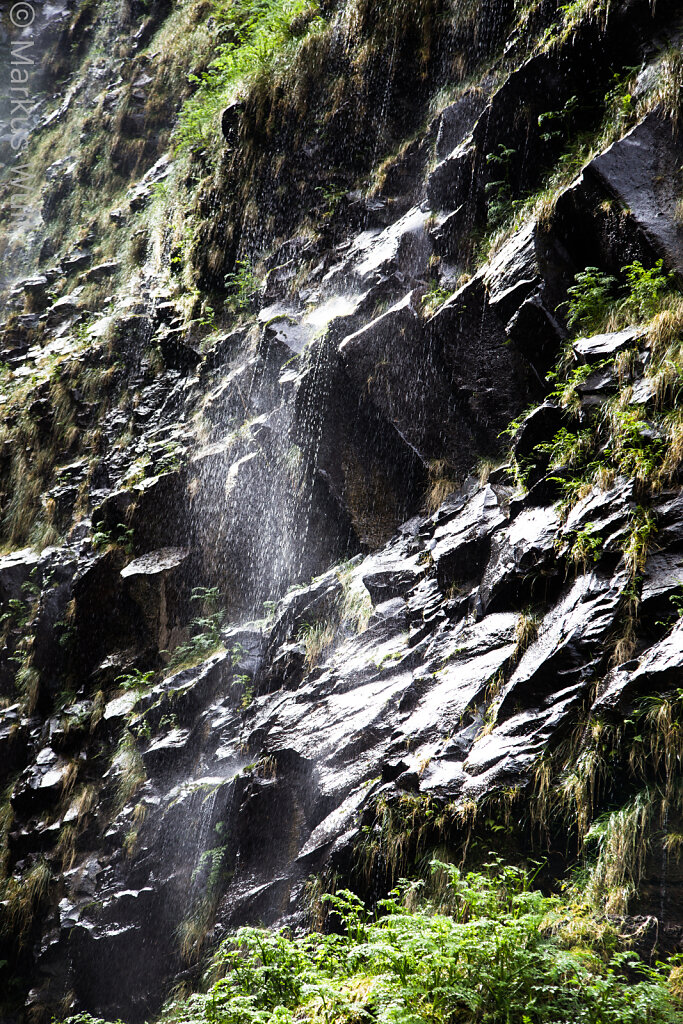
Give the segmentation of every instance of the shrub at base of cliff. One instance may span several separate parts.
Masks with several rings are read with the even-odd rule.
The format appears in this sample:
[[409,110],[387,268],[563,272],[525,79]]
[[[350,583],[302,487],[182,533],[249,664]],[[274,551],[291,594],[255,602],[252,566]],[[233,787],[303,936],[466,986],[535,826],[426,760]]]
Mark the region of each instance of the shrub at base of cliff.
[[[615,929],[599,921],[584,919],[577,930],[574,909],[558,897],[549,897],[531,888],[533,879],[527,871],[494,863],[483,873],[464,874],[455,867],[434,861],[431,867],[441,878],[439,901],[425,902],[419,892],[423,883],[403,883],[371,914],[359,898],[347,890],[325,898],[341,934],[312,934],[293,939],[286,933],[245,927],[221,945],[211,967],[208,992],[170,1002],[161,1018],[170,1024],[192,1024],[206,1021],[239,1024],[300,1021],[357,1022],[472,1024],[627,1024],[683,1021],[683,1010],[676,998],[677,967],[644,965],[633,951],[625,950]],[[92,1019],[82,1015],[70,1021],[91,1024]]]

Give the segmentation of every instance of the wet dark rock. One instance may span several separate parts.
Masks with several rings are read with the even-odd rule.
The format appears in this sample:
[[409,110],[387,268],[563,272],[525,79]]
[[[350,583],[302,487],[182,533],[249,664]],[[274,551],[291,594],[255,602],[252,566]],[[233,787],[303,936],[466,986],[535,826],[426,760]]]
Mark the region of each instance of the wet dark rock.
[[427,571],[428,556],[423,552],[411,550],[415,546],[408,544],[402,538],[364,561],[362,581],[375,604],[382,605],[394,598],[401,597],[413,589]]
[[201,354],[193,348],[189,341],[187,330],[183,327],[163,329],[156,334],[154,339],[159,348],[166,364],[170,368],[186,373],[193,371],[202,360]]
[[119,727],[127,722],[130,714],[137,702],[137,695],[133,692],[129,692],[121,695],[108,702],[104,707],[102,715],[103,728],[109,729],[111,726],[115,731]]
[[627,574],[622,570],[611,579],[595,571],[579,577],[540,624],[537,638],[524,654],[517,669],[502,692],[498,710],[498,720],[502,722],[523,710],[528,710],[555,693],[561,694],[560,705],[577,697],[589,683],[606,659],[600,648],[613,629],[623,603],[623,592],[627,583]]
[[658,543],[661,548],[670,547],[678,551],[683,549],[683,492],[679,491],[664,493],[656,503],[657,524],[658,530]]
[[79,280],[84,283],[93,282],[98,282],[102,281],[116,273],[120,268],[121,264],[117,261],[111,261],[98,264],[92,267],[82,274]]
[[171,770],[177,771],[183,763],[188,761],[192,754],[190,731],[177,728],[172,728],[168,733],[152,741],[142,754],[143,762],[148,770],[155,773],[167,772]]
[[522,603],[526,597],[537,596],[533,594],[534,582],[549,574],[554,569],[557,531],[559,527],[558,515],[553,507],[532,507],[522,510],[509,526],[494,532],[491,545],[491,557],[483,574],[480,590],[482,609],[489,610]]
[[[451,389],[451,394],[446,404],[441,404],[441,434],[442,443],[455,463],[465,469],[467,453],[497,451],[501,431],[525,404],[529,390],[527,369],[523,358],[508,343],[503,324],[489,305],[483,283],[479,278],[473,278],[444,303],[427,324],[427,339],[440,355],[440,364]],[[490,400],[495,392],[495,403]]]
[[[465,140],[438,163],[428,178],[427,187],[427,197],[431,207],[435,209],[447,209],[454,210],[457,206],[461,206],[468,195],[473,176],[474,148],[469,140]],[[468,220],[468,228],[472,222]]]
[[458,259],[470,235],[471,226],[464,212],[465,208],[463,204],[451,212],[438,215],[435,224],[430,230],[430,236],[436,253],[441,257]]
[[649,688],[656,692],[660,691],[670,684],[680,680],[683,667],[683,621],[679,620],[665,638],[651,648],[640,658],[638,666],[632,673],[630,683],[637,688],[647,683]]
[[558,735],[562,736],[580,708],[585,688],[575,684],[556,691],[552,699],[529,710],[515,711],[489,735],[480,736],[473,745],[464,764],[464,769],[467,777],[462,791],[464,796],[470,799],[480,797],[494,787],[512,787],[528,783],[529,772],[537,758]]
[[0,776],[3,780],[7,778],[25,765],[27,753],[27,730],[22,718],[19,705],[11,705],[0,710]]
[[73,295],[68,295],[58,299],[47,311],[46,318],[46,323],[49,328],[80,315],[80,308],[75,300]]
[[272,689],[281,687],[285,689],[296,689],[301,681],[305,672],[306,654],[306,648],[304,642],[296,642],[282,643],[270,658],[269,668],[259,681],[259,689]]
[[231,677],[245,670],[245,665],[237,657],[236,644],[225,651],[220,651],[199,664],[177,671],[142,694],[138,693],[126,716],[134,705],[137,712],[152,729],[158,729],[162,720],[172,716],[181,725],[191,725],[210,699],[229,688]]
[[240,122],[244,112],[244,104],[239,101],[235,101],[225,108],[221,116],[221,131],[226,142],[230,145],[234,145],[238,138]]
[[203,366],[208,370],[213,370],[228,363],[235,355],[244,341],[249,331],[249,327],[238,327],[224,336],[219,336],[214,344],[204,357]]
[[84,270],[92,261],[92,254],[88,252],[82,252],[76,251],[62,261],[62,269],[68,275]]
[[30,582],[31,577],[35,575],[40,562],[40,555],[31,548],[26,548],[0,557],[0,606],[6,608],[10,600],[20,600],[25,599],[24,587]]
[[334,611],[343,594],[343,588],[337,572],[333,570],[320,577],[308,586],[297,587],[284,597],[278,608],[278,613],[271,630],[268,645],[269,651],[279,647],[283,641],[292,639],[303,626],[310,626],[329,617]]
[[56,804],[63,790],[68,770],[68,763],[49,747],[43,747],[35,757],[31,766],[25,770],[12,791],[10,798],[13,807],[19,813],[38,813]]
[[92,671],[112,650],[125,645],[138,636],[139,613],[133,602],[123,600],[123,589],[120,572],[126,561],[125,552],[119,548],[98,555],[75,574],[73,584],[74,609],[73,626],[79,639],[78,645],[82,660],[84,671]]
[[565,410],[550,402],[545,402],[538,406],[525,418],[514,436],[513,444],[515,454],[518,459],[525,459],[532,455],[536,446],[553,438],[562,427],[568,427],[568,416]]
[[641,596],[642,610],[652,616],[678,613],[672,602],[672,598],[680,597],[683,601],[683,552],[668,552],[663,554],[653,553],[648,556],[644,569]]
[[251,624],[247,623],[242,626],[233,627],[223,630],[221,634],[224,645],[230,653],[236,673],[244,672],[253,676],[259,669],[263,661],[266,638],[262,624],[258,623]]
[[485,563],[489,552],[491,534],[505,522],[506,517],[497,494],[492,487],[486,486],[472,495],[457,515],[450,519],[437,525],[431,541],[427,546],[435,565],[440,586],[445,589],[452,583],[468,579],[474,576]]
[[441,160],[448,156],[464,139],[470,132],[486,105],[488,96],[483,88],[479,87],[467,91],[454,103],[446,107],[441,113],[438,124],[438,133],[436,143],[436,155]]
[[24,294],[28,304],[28,308],[43,311],[49,303],[48,286],[48,278],[44,275],[38,275],[27,279],[20,283],[20,287]]
[[618,378],[615,369],[609,366],[598,368],[585,379],[577,388],[580,399],[582,412],[588,412],[600,408],[618,389]]
[[600,539],[605,550],[620,550],[619,543],[624,537],[631,516],[635,507],[633,481],[621,479],[613,487],[603,491],[595,489],[573,507],[559,532],[559,536],[570,539],[581,531],[588,531],[590,535]]
[[[359,208],[366,210],[363,222],[369,226],[387,226],[397,214],[409,208],[411,202],[420,201],[422,190],[422,174],[431,157],[435,131],[434,127],[431,132],[407,145],[396,158],[392,160],[384,170],[380,197],[366,198],[361,195],[349,194],[348,199],[354,212]],[[390,211],[384,197],[394,197],[394,208]]]
[[488,265],[484,277],[491,307],[503,322],[507,322],[527,298],[541,283],[541,275],[537,253],[537,228],[533,222],[514,235],[496,254]]
[[60,690],[60,675],[65,669],[68,662],[68,642],[69,634],[68,617],[69,607],[73,594],[73,577],[77,568],[77,560],[66,553],[49,551],[43,553],[37,576],[42,588],[32,625],[33,635],[33,666],[42,676],[42,700],[48,697],[55,698]]
[[683,147],[670,122],[656,110],[646,116],[643,121],[592,161],[586,173],[597,178],[609,194],[619,201],[623,208],[628,210],[655,254],[665,259],[668,266],[683,274],[683,227],[676,213],[676,206],[680,198],[676,183],[683,157]]
[[663,639],[646,650],[640,657],[613,669],[604,679],[592,708],[592,712],[597,715],[622,712],[630,706],[635,699],[646,694],[661,694],[680,681],[683,668],[683,619],[679,619]]
[[581,361],[587,363],[598,362],[602,360],[612,358],[620,352],[632,347],[642,336],[642,331],[635,326],[618,332],[595,335],[589,338],[582,338],[575,342],[573,346],[575,352]]
[[184,501],[188,479],[186,468],[180,468],[148,478],[133,486],[131,496],[134,507],[124,521],[132,531],[134,552],[144,553],[160,549],[164,546],[187,548],[190,535],[190,527],[188,521],[188,511]]
[[410,443],[420,447],[423,440],[419,411],[417,416],[411,393],[406,391],[403,367],[408,360],[413,367],[415,389],[422,393],[430,393],[433,387],[440,390],[434,368],[428,360],[422,329],[415,307],[415,297],[409,294],[403,300],[360,331],[345,338],[339,348],[346,369],[358,392],[368,392],[374,403],[390,421],[395,423]]
[[185,548],[164,548],[143,555],[131,562],[122,569],[120,574],[128,594],[137,607],[147,635],[160,650],[173,648],[189,613],[189,582],[187,578],[186,569],[189,553]]
[[529,362],[543,391],[546,373],[551,369],[559,347],[566,337],[566,331],[552,309],[552,301],[549,309],[541,288],[523,301],[506,326],[506,334]]

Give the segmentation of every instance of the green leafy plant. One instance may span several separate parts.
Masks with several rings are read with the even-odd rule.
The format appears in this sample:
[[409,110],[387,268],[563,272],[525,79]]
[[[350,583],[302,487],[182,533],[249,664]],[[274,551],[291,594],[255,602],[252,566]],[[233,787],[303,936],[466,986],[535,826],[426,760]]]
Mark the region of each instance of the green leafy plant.
[[674,277],[673,273],[666,274],[663,270],[663,260],[660,259],[652,268],[646,269],[639,260],[621,268],[626,278],[627,295],[622,302],[620,309],[626,320],[645,321],[653,317],[660,309],[664,296],[671,290]]
[[596,563],[602,554],[603,544],[603,539],[595,533],[595,527],[593,523],[587,523],[584,528],[576,532],[570,551],[570,558],[577,565],[581,565],[585,572],[588,565]]
[[329,186],[317,186],[315,191],[319,193],[323,202],[324,208],[322,215],[323,220],[327,220],[333,217],[339,206],[342,200],[348,191],[348,187],[342,185],[338,186],[333,185]]
[[632,578],[643,571],[648,551],[652,540],[656,532],[656,521],[652,511],[642,506],[638,506],[631,515],[628,527],[628,535],[623,548],[626,565]]
[[201,603],[203,613],[193,619],[190,624],[191,635],[187,640],[179,644],[171,653],[167,663],[168,668],[188,667],[204,660],[222,646],[221,629],[224,617],[222,609],[219,607],[220,595],[218,588],[197,587],[192,590],[191,601]]
[[10,598],[7,602],[7,610],[0,615],[0,627],[5,633],[9,628],[23,629],[28,624],[31,614],[31,607],[24,601],[17,598]]
[[123,689],[130,690],[142,690],[147,688],[152,684],[155,674],[154,670],[143,672],[137,669],[130,670],[130,672],[117,676],[115,680]]
[[92,539],[92,543],[94,550],[104,550],[111,547],[121,547],[129,555],[133,553],[134,533],[134,529],[127,527],[124,523],[120,523],[113,529],[108,531],[98,530],[93,533]]
[[164,444],[159,451],[158,458],[153,471],[158,475],[163,475],[177,471],[181,466],[181,458],[183,453],[183,449],[177,442],[169,441]]
[[578,96],[573,95],[560,110],[544,112],[537,119],[538,127],[544,129],[540,136],[542,140],[548,142],[567,137],[571,127],[571,123],[579,104]]
[[245,674],[241,674],[234,677],[231,684],[234,688],[236,686],[241,689],[240,702],[240,707],[245,711],[251,704],[254,697],[254,689],[252,680],[250,676]]
[[637,260],[620,268],[625,281],[620,285],[616,278],[591,266],[576,274],[574,284],[568,288],[568,300],[561,305],[566,309],[567,328],[576,333],[592,334],[611,327],[616,328],[650,320],[661,310],[664,300],[673,291],[673,274],[664,273],[662,259],[649,269]]
[[511,207],[513,195],[511,177],[512,161],[516,153],[515,149],[499,144],[495,152],[487,153],[486,162],[499,177],[488,182],[485,187],[487,198],[487,221],[489,228],[494,228],[503,222]]
[[596,267],[586,267],[584,271],[576,273],[575,282],[568,290],[568,298],[565,304],[567,327],[572,331],[579,331],[587,334],[602,329],[616,298],[615,293],[617,283],[615,278],[602,272]]
[[254,272],[251,262],[245,258],[236,262],[235,271],[225,276],[225,286],[231,294],[228,301],[236,311],[243,312],[249,309],[260,288],[260,283]]
[[317,665],[325,653],[333,645],[337,632],[337,623],[330,620],[326,620],[314,623],[302,625],[297,635],[297,639],[305,644],[305,658],[306,668],[311,669]]
[[580,395],[579,388],[588,378],[594,372],[605,363],[593,364],[581,364],[572,368],[556,385],[551,392],[549,397],[558,402],[564,407],[576,412],[580,403]]
[[421,301],[422,307],[426,315],[430,315],[437,309],[453,294],[453,290],[440,286],[437,281],[433,281],[428,291],[422,296]]

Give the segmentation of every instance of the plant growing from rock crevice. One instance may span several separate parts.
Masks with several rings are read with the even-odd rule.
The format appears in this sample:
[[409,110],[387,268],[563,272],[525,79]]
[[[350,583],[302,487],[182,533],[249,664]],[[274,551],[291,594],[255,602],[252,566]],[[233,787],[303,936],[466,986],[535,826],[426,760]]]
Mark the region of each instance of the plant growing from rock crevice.
[[221,598],[218,588],[194,587],[190,599],[201,607],[201,614],[192,619],[189,627],[190,635],[188,639],[180,643],[171,651],[166,665],[166,669],[176,671],[181,668],[189,667],[202,661],[222,648],[221,628],[224,620],[224,613],[220,605]]

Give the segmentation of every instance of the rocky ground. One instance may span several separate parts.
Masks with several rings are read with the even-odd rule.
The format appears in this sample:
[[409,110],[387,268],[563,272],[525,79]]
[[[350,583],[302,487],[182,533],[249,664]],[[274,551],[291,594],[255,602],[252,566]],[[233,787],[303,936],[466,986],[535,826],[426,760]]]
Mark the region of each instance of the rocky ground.
[[[604,14],[600,5],[482,6],[476,26],[477,73],[406,129],[397,152],[362,157],[377,174],[338,186],[319,152],[307,187],[326,181],[322,208],[289,206],[255,243],[246,206],[237,239],[238,186],[249,169],[249,102],[226,111],[213,175],[205,152],[172,156],[168,134],[189,89],[165,35],[178,13],[162,3],[103,19],[95,4],[66,3],[40,24],[53,94],[36,112],[34,161],[51,130],[79,131],[81,161],[50,163],[32,230],[5,237],[7,313],[2,331],[2,493],[5,552],[0,558],[0,744],[3,917],[0,951],[8,1021],[79,1010],[135,1022],[156,1011],[173,983],[196,981],[202,954],[226,931],[244,922],[310,924],[321,889],[345,882],[375,896],[440,843],[453,854],[544,855],[549,886],[583,857],[587,890],[608,914],[655,919],[660,948],[679,948],[683,911],[680,883],[680,695],[683,682],[683,497],[680,490],[683,261],[680,18],[675,6],[628,1]],[[611,300],[573,326],[568,320],[567,293],[587,266],[615,279]],[[120,175],[95,224],[89,186],[107,160]],[[178,250],[177,207],[190,196],[200,225],[192,247]],[[71,121],[92,107],[104,121],[110,150],[86,153],[96,128]],[[444,58],[435,46],[434,65],[414,80],[443,86]],[[396,58],[409,86],[415,56],[404,38]],[[408,100],[398,92],[384,113],[398,125]],[[264,185],[294,188],[298,163]],[[623,267],[657,268],[659,277],[625,279]],[[367,92],[377,101],[383,80],[368,73]]]

